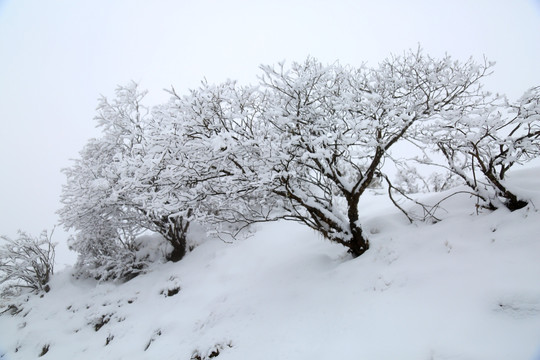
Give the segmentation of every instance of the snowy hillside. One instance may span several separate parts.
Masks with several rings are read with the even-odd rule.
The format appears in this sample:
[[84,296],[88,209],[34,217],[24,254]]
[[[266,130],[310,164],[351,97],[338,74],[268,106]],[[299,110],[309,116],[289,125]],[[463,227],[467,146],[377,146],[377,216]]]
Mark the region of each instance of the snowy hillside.
[[[372,192],[360,205],[362,223],[371,240],[371,250],[353,260],[341,246],[326,241],[299,224],[280,222],[261,225],[255,236],[229,244],[216,240],[205,241],[179,262],[157,265],[149,273],[119,285],[74,279],[67,268],[53,278],[50,292],[41,297],[31,297],[22,304],[22,312],[12,316],[7,312],[0,316],[0,359],[78,359],[238,359],[281,360],[324,359],[477,360],[540,359],[540,168],[513,172],[512,180],[520,193],[533,198],[532,206],[511,213],[504,210],[475,212],[474,200],[464,193],[450,198],[436,214],[444,220],[435,224],[409,224],[404,216],[388,202],[382,190]],[[422,200],[435,202],[449,193],[422,195]]]

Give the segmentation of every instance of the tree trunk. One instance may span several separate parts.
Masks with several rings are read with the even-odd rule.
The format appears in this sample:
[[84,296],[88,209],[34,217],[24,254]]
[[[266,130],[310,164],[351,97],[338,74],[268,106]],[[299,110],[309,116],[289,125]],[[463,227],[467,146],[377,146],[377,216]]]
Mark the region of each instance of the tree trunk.
[[521,200],[518,199],[515,195],[510,193],[512,196],[505,194],[506,196],[509,200],[505,202],[505,206],[511,211],[519,210],[520,209],[528,205],[528,202]]
[[528,205],[528,201],[521,200],[504,185],[502,181],[503,179],[498,177],[495,172],[492,166],[487,167],[484,163],[481,158],[478,154],[478,149],[476,149],[476,153],[473,155],[473,159],[476,159],[480,166],[482,172],[490,182],[498,191],[498,196],[502,197],[507,201],[503,201],[503,204],[511,211],[518,210]]
[[[167,255],[167,260],[174,262],[180,261],[185,255],[187,251],[187,232],[189,228],[190,222],[181,216],[173,217],[163,216],[158,219],[153,221],[158,228],[161,235],[172,245],[173,249],[171,253]],[[190,211],[187,215],[190,216]]]
[[185,256],[186,252],[186,248],[185,241],[182,246],[182,242],[177,241],[173,241],[170,239],[168,239],[169,241],[173,246],[173,250],[169,255],[168,253],[167,259],[168,261],[177,262],[179,261]]
[[180,261],[186,254],[187,242],[186,236],[190,223],[182,217],[178,217],[174,218],[168,218],[168,228],[166,237],[173,247],[173,251],[168,255],[168,260],[174,262]]
[[364,236],[361,228],[355,225],[351,224],[352,237],[348,244],[349,249],[348,251],[353,257],[357,257],[361,255],[369,249],[369,242]]
[[359,196],[354,196],[348,199],[348,212],[349,224],[351,232],[351,239],[345,244],[349,248],[348,252],[354,257],[357,257],[361,255],[369,249],[369,241],[364,236],[361,227],[357,226],[358,217],[358,206]]
[[491,173],[485,172],[484,173],[490,182],[497,188],[499,196],[504,198],[507,201],[503,201],[503,204],[511,211],[518,210],[528,205],[528,202],[521,200],[505,186]]

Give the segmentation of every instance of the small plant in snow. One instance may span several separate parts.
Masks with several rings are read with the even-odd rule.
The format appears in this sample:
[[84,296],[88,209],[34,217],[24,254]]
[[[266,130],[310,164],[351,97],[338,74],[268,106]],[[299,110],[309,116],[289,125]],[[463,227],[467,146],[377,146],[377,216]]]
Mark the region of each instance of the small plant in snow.
[[4,243],[0,248],[0,280],[1,290],[3,295],[18,295],[22,289],[30,289],[37,292],[43,291],[47,292],[51,289],[48,284],[54,269],[55,247],[56,244],[52,243],[52,232],[43,231],[39,237],[34,237],[24,231],[19,231],[17,239],[12,239],[6,236],[0,236]]

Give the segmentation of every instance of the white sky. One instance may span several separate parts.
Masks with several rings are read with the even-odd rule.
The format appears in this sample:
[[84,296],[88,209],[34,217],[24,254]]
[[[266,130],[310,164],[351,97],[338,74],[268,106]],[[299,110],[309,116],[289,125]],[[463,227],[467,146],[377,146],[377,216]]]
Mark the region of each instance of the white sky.
[[[337,60],[345,64],[359,65],[365,61],[374,65],[391,53],[400,53],[419,44],[431,55],[440,56],[447,52],[456,58],[465,59],[472,55],[480,60],[483,55],[497,62],[495,73],[488,81],[489,88],[516,98],[528,87],[540,85],[540,0],[462,0],[446,1],[424,0],[395,1],[309,0],[240,1],[214,0],[143,1],[133,0],[0,0],[0,234],[15,236],[18,228],[37,234],[43,229],[50,229],[58,221],[55,212],[60,206],[59,196],[64,178],[59,169],[70,165],[69,159],[75,157],[88,138],[98,135],[93,120],[99,94],[112,95],[116,86],[134,80],[150,91],[150,103],[160,102],[168,98],[161,89],[174,86],[177,92],[196,87],[205,76],[212,83],[230,78],[254,83],[259,64],[271,64],[282,60],[303,61],[309,54],[327,63]],[[57,229],[56,241],[63,243],[67,235]]]

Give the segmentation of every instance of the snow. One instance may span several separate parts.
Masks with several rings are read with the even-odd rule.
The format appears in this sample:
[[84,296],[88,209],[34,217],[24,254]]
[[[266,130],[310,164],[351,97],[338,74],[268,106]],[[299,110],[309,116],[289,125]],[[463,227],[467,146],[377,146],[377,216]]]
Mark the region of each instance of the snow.
[[[540,359],[540,213],[536,206],[540,206],[539,167],[512,172],[508,180],[520,193],[533,199],[531,206],[511,213],[505,210],[476,212],[473,199],[464,194],[450,198],[436,215],[443,220],[434,224],[420,223],[410,224],[400,212],[389,204],[383,190],[372,190],[360,202],[361,223],[371,242],[371,250],[353,260],[341,246],[325,240],[312,231],[295,223],[279,222],[260,225],[254,236],[230,244],[214,239],[203,241],[179,263],[156,264],[150,272],[123,284],[102,283],[71,277],[71,269],[65,269],[53,277],[51,291],[42,297],[32,296],[22,304],[24,310],[13,316],[6,312],[0,316],[0,360],[35,359],[48,347],[43,359],[230,359],[415,359],[474,360]],[[449,193],[420,195],[433,203]]]

